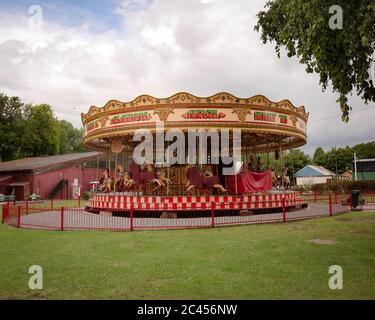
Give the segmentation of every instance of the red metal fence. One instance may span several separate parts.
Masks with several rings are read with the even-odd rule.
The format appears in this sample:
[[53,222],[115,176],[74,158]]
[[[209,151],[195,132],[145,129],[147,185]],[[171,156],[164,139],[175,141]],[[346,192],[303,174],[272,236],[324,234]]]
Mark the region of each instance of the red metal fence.
[[363,209],[368,210],[375,210],[375,193],[363,193],[362,195],[361,193],[362,207]]
[[[251,207],[249,203],[237,203],[235,208],[232,203],[210,203],[200,207],[194,205],[194,209],[188,204],[184,204],[184,211],[171,210],[167,205],[160,211],[150,211],[141,205],[133,202],[129,211],[119,210],[103,211],[96,214],[87,212],[82,208],[73,208],[59,207],[57,202],[47,201],[15,203],[8,203],[3,205],[3,216],[2,221],[16,227],[58,230],[112,230],[116,231],[150,229],[165,229],[204,228],[218,226],[262,223],[283,222],[335,215],[351,211],[350,195],[317,196],[302,198],[297,200],[259,201],[256,210],[242,208]],[[375,193],[363,195],[365,200],[364,208],[375,209]]]

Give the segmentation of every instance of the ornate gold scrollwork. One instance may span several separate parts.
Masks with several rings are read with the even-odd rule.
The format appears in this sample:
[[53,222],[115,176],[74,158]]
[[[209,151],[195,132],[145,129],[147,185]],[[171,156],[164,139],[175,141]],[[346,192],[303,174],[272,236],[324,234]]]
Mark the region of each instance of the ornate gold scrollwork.
[[251,109],[248,107],[236,107],[232,109],[234,113],[236,113],[239,120],[243,122],[246,121],[246,116],[249,114],[251,114]]
[[296,127],[297,119],[298,118],[294,115],[290,115],[290,118],[294,127]]
[[108,119],[108,116],[106,115],[104,115],[100,117],[101,128],[104,128]]
[[170,113],[174,113],[173,110],[175,108],[171,107],[165,107],[161,108],[158,108],[154,110],[154,114],[157,114],[159,117],[160,121],[167,121],[167,119]]

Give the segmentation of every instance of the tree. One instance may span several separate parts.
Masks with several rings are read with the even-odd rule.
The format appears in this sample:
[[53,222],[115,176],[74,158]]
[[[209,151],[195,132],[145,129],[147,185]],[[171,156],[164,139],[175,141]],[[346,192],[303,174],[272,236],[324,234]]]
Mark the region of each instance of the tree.
[[[306,65],[306,71],[310,73],[317,72],[320,76],[320,82],[324,91],[331,82],[334,91],[339,94],[338,102],[341,108],[343,121],[348,121],[351,108],[348,104],[347,96],[356,90],[358,95],[367,103],[375,100],[375,86],[370,74],[371,67],[374,63],[373,53],[375,49],[375,2],[371,0],[337,0],[333,4],[339,5],[343,13],[343,29],[330,29],[329,20],[336,17],[329,11],[333,3],[323,0],[308,1],[302,0],[269,0],[265,6],[266,10],[258,13],[258,22],[255,28],[259,33],[261,29],[261,38],[264,44],[270,41],[275,41],[275,49],[279,58],[281,48],[285,47],[288,57],[297,56],[300,62]],[[335,15],[339,16],[340,12],[336,10]]]
[[65,120],[57,120],[54,114],[52,107],[46,104],[36,105],[25,105],[19,97],[8,97],[7,95],[0,93],[0,162],[5,161],[12,160],[23,157],[61,154],[66,153],[86,151],[83,141],[83,130],[74,128],[72,124]]
[[371,142],[358,144],[352,147],[354,153],[355,152],[356,153],[358,158],[360,159],[364,159],[375,158],[375,141],[373,141]]
[[323,148],[322,147],[318,147],[315,151],[313,157],[313,162],[314,164],[318,164],[321,158],[324,156],[325,152]]
[[[283,164],[289,169],[289,173],[292,178],[295,173],[305,166],[311,163],[311,158],[298,148],[297,150],[293,150],[284,152],[283,157]],[[274,168],[277,174],[280,175],[281,173],[281,155],[277,161],[275,158],[274,153],[270,153],[269,155],[265,154],[261,154],[261,170],[267,170],[267,160],[268,158],[270,168]]]
[[341,174],[352,167],[353,155],[354,151],[348,146],[344,148],[333,148],[322,156],[317,164],[322,166],[335,173]]
[[19,97],[9,97],[4,94],[0,94],[0,161],[6,161],[14,159],[21,155],[21,137],[23,136],[24,126],[23,114],[24,106]]
[[284,160],[285,165],[289,170],[289,171],[291,178],[294,178],[295,173],[297,172],[304,167],[309,164],[311,164],[311,160],[309,156],[307,155],[302,151],[298,149],[294,150],[292,150],[285,155]]
[[82,130],[74,128],[72,124],[65,120],[59,120],[59,138],[60,150],[60,154],[64,154],[77,152],[81,152],[86,150],[83,144],[83,134]]
[[54,155],[59,153],[59,125],[58,121],[55,117],[52,108],[47,104],[43,104],[39,105],[27,105],[25,108],[25,119],[26,123],[25,130],[25,134],[23,138],[23,145],[24,155],[28,156]]

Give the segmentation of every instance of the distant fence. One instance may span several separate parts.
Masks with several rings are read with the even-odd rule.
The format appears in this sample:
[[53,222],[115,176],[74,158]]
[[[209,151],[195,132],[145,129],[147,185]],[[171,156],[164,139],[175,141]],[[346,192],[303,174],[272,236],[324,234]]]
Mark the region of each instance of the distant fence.
[[375,210],[375,193],[362,193],[360,199],[361,197],[362,202],[361,207],[362,205],[362,209],[367,210]]
[[[63,206],[59,207],[57,202],[50,201],[26,202],[18,203],[7,203],[3,205],[3,222],[16,227],[40,229],[61,230],[109,230],[118,231],[131,230],[204,228],[220,226],[279,222],[285,222],[320,217],[330,216],[351,211],[350,195],[331,194],[333,195],[307,197],[291,201],[284,199],[276,204],[272,201],[260,201],[258,210],[236,210],[231,203],[213,203],[199,207],[190,207],[185,204],[184,211],[178,211],[174,209],[169,209],[167,205],[159,211],[150,211],[143,208],[140,204],[132,203],[128,211],[112,209],[108,211],[102,211],[97,214],[87,212],[82,208],[67,208]],[[363,194],[365,200],[364,209],[375,209],[375,193]]]

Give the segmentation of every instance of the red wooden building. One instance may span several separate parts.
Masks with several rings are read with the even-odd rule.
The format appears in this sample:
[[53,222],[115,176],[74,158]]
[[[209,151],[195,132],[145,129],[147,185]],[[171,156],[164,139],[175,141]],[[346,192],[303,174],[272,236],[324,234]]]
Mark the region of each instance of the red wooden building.
[[14,194],[17,200],[24,200],[34,193],[40,195],[45,199],[49,198],[62,199],[70,199],[74,198],[77,191],[77,187],[80,187],[81,193],[90,189],[90,182],[96,180],[98,173],[97,166],[98,152],[87,152],[83,153],[78,153],[62,155],[27,158],[4,162],[0,163],[0,194],[8,195]]

